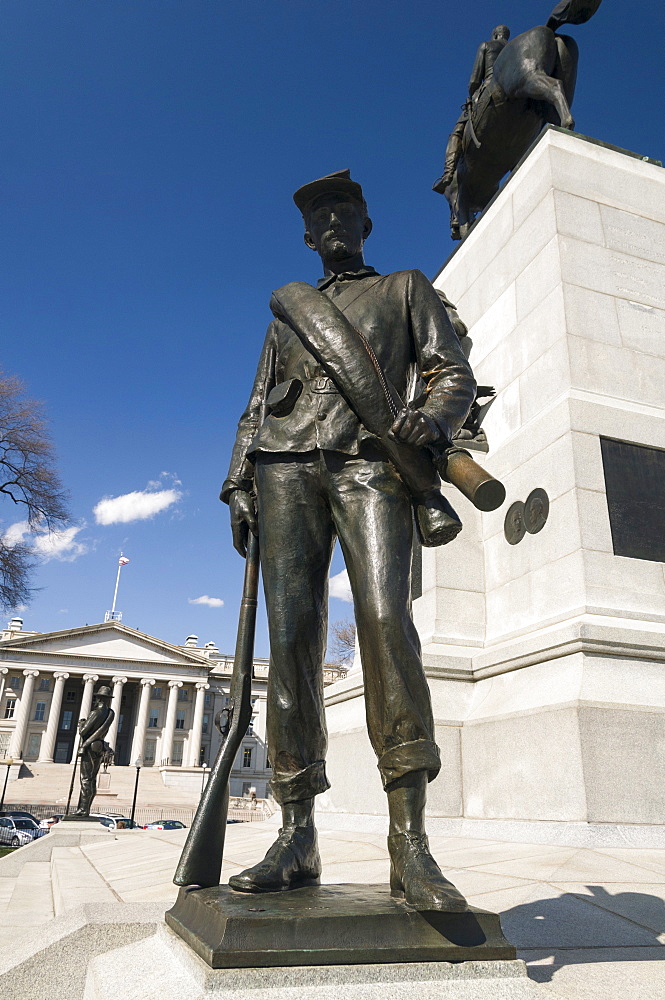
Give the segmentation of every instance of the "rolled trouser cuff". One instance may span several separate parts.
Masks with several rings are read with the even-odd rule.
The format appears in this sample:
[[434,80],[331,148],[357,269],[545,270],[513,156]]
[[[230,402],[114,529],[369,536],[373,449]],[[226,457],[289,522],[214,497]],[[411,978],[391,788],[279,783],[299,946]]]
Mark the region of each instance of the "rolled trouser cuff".
[[391,748],[380,757],[377,765],[381,774],[384,788],[394,781],[411,772],[423,770],[427,771],[428,781],[432,781],[438,774],[441,766],[439,749],[433,741],[424,739],[407,742]]
[[270,784],[274,798],[280,804],[311,798],[325,791],[330,788],[325,769],[325,760],[315,762],[302,770],[295,773],[274,772]]

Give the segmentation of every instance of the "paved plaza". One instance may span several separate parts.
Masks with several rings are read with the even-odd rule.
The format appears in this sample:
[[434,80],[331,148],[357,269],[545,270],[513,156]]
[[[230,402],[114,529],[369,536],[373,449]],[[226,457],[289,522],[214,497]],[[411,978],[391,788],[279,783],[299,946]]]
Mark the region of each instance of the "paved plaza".
[[[582,1000],[630,1000],[638,997],[659,1000],[665,996],[665,850],[625,848],[583,849],[434,836],[430,846],[444,870],[475,905],[500,913],[504,932],[528,966],[530,979],[543,985],[543,995]],[[186,831],[129,831],[101,837],[80,847],[55,847],[50,860],[28,860],[48,838],[0,860],[0,970],[9,970],[30,939],[48,938],[49,930],[78,907],[94,904],[142,904],[157,915],[174,901],[177,890],[171,880]],[[384,835],[334,830],[320,832],[324,883],[375,883],[388,881],[388,856]],[[236,824],[228,827],[222,880],[259,859],[276,834],[274,820],[260,824]],[[0,982],[0,995],[4,996],[13,975],[10,970]]]

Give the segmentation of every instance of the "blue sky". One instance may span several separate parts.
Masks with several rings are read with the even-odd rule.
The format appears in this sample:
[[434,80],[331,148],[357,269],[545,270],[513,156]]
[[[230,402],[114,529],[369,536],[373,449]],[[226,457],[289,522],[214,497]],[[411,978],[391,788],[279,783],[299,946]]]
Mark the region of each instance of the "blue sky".
[[[177,643],[193,632],[227,651],[233,649],[243,561],[232,550],[226,509],[216,500],[267,323],[270,291],[289,280],[316,280],[319,260],[303,245],[301,221],[290,197],[296,186],[347,165],[363,184],[375,225],[366,257],[380,271],[417,267],[432,277],[450,252],[445,201],[429,190],[441,167],[446,138],[462,103],[476,48],[497,23],[506,22],[515,34],[547,19],[551,3],[484,0],[458,6],[433,2],[281,0],[229,4],[218,0],[0,0],[0,108],[3,265],[0,276],[1,366],[25,380],[30,395],[45,402],[64,482],[71,493],[75,522],[57,557],[42,560],[33,582],[41,588],[24,614],[25,627],[43,631],[99,621],[110,604],[120,550],[132,560],[123,572],[118,605],[127,624]],[[663,160],[663,5],[605,3],[591,22],[571,29],[582,49],[574,114],[579,132]],[[3,531],[21,517],[5,504],[0,506]],[[351,605],[332,599],[332,619],[349,617]],[[256,652],[268,654],[264,620],[260,621]],[[191,604],[204,595],[225,602]],[[100,507],[102,499],[126,498]]]

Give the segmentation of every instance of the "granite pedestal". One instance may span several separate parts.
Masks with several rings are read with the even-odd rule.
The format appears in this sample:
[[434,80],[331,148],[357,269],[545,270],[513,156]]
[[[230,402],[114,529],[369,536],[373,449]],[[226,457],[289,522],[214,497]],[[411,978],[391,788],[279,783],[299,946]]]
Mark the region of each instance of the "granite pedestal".
[[[490,450],[481,463],[507,486],[507,500],[497,512],[481,513],[451,487],[444,488],[465,525],[451,545],[422,551],[422,595],[413,604],[432,696],[442,769],[428,792],[428,832],[586,846],[665,846],[665,590],[662,491],[654,488],[657,459],[665,475],[665,172],[657,163],[569,132],[548,128],[435,279],[469,326],[470,358],[478,383],[497,387],[483,424]],[[358,668],[326,690],[330,790],[316,800],[320,825],[342,814],[385,817],[386,803],[365,729],[362,677]],[[510,545],[503,528],[507,509],[541,488],[549,497],[549,515],[542,529]],[[608,459],[609,448],[626,464],[622,476]],[[632,486],[635,502],[624,503],[623,483]],[[643,537],[622,539],[622,524]],[[363,782],[348,782],[348,773],[363,773]]]
[[454,962],[428,962],[297,966],[291,967],[212,969],[168,928],[164,926],[153,937],[96,957],[89,963],[83,1000],[101,1000],[120,995],[126,1000],[201,1000],[218,997],[239,1000],[337,1000],[343,994],[357,1000],[468,1000],[544,1000],[555,995],[545,986],[535,984],[527,978],[525,963],[519,960]]

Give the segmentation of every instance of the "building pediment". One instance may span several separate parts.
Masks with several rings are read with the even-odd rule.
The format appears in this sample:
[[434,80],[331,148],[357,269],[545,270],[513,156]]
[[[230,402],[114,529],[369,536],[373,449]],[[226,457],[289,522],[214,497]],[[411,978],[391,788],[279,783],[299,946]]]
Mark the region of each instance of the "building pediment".
[[0,659],[4,660],[41,657],[58,659],[64,657],[83,657],[89,660],[98,658],[105,661],[138,662],[169,665],[208,666],[209,662],[202,651],[185,650],[118,623],[105,623],[65,631],[18,636],[0,644]]

